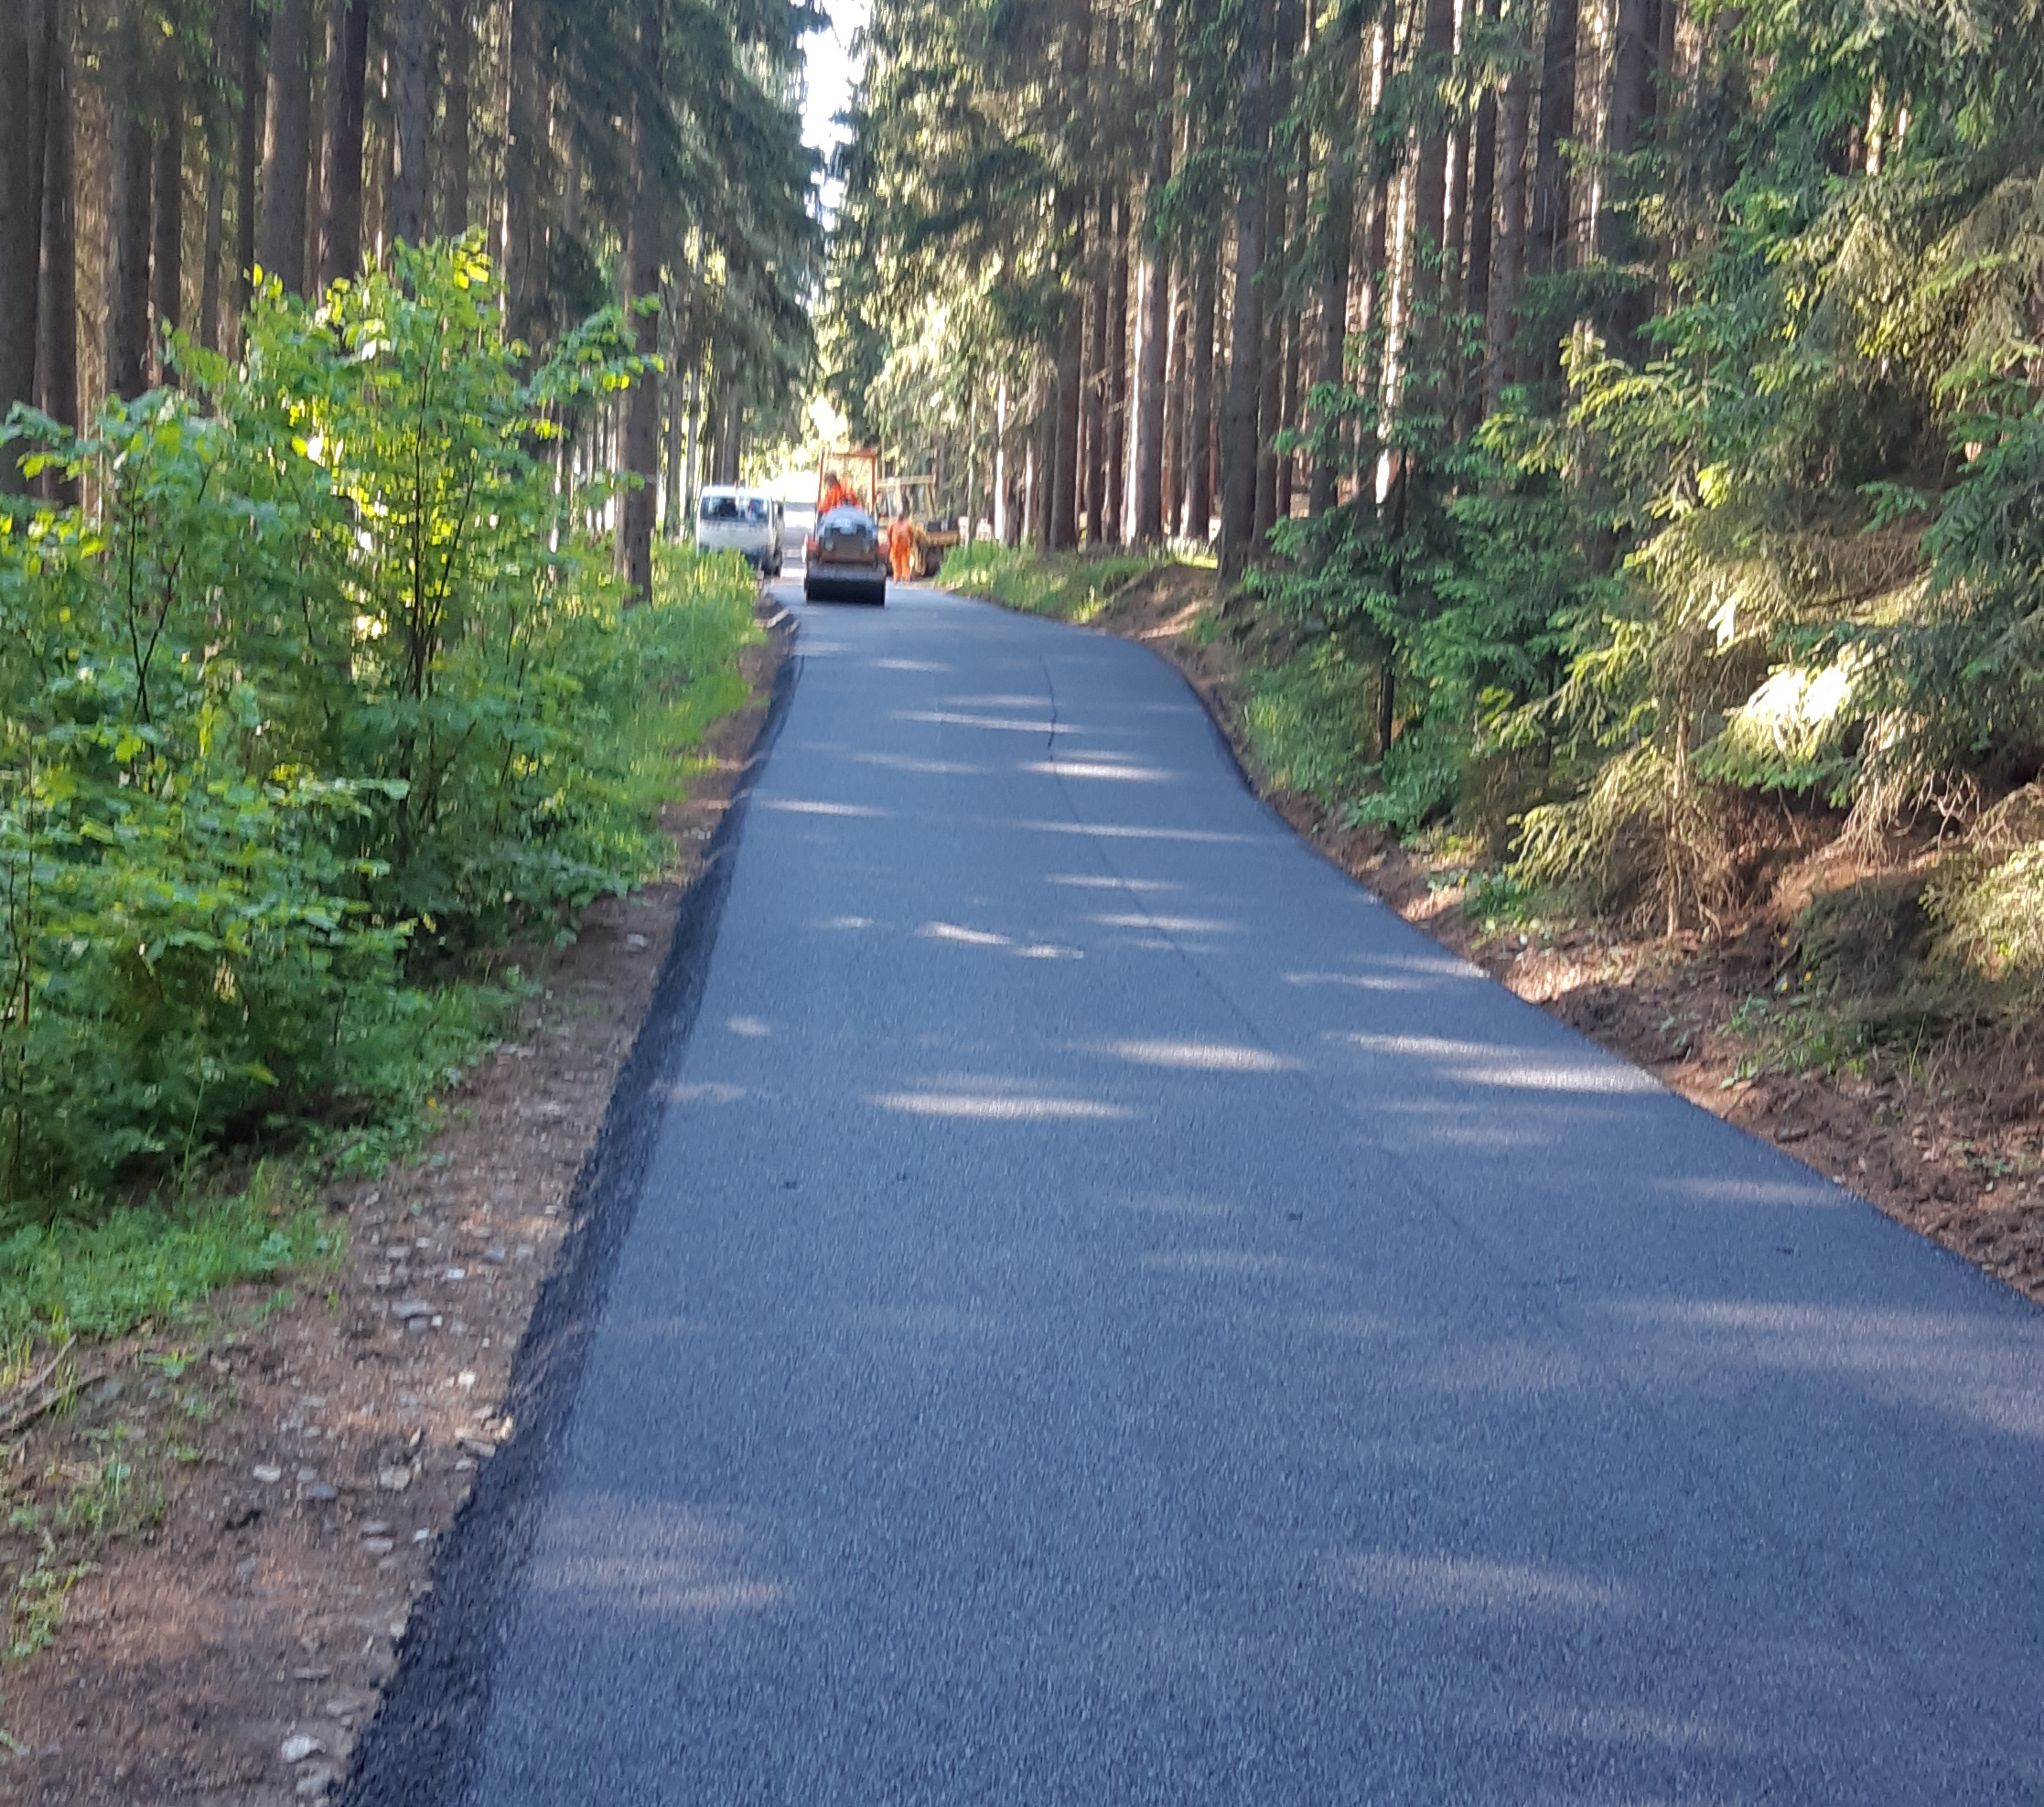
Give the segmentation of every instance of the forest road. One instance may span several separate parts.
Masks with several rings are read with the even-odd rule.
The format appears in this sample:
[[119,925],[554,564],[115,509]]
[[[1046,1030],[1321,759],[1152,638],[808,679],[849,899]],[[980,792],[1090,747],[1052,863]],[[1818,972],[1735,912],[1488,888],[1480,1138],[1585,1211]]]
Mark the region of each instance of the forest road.
[[459,1787],[490,1807],[570,1803],[1004,1804],[1735,1802],[1963,1803],[2044,1799],[2044,1314],[1781,1155],[1689,1106],[1440,951],[1322,860],[1246,791],[1202,708],[1171,669],[1135,645],[899,586],[885,609],[802,608],[793,701],[750,805],[695,1027],[669,1081],[657,1146],[538,1495],[531,1553],[472,1641],[488,1707]]

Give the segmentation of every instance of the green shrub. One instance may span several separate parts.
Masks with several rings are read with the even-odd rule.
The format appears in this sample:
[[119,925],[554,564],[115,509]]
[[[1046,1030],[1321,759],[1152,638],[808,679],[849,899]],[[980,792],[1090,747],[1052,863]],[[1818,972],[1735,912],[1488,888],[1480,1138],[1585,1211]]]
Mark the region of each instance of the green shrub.
[[116,1188],[176,1173],[207,1150],[303,1119],[362,1120],[412,1092],[413,1042],[438,1007],[412,987],[456,956],[536,920],[548,924],[660,863],[648,806],[672,774],[672,749],[734,682],[729,655],[749,629],[750,583],[735,565],[668,557],[651,605],[629,608],[608,552],[576,536],[593,495],[556,490],[549,414],[577,396],[620,388],[640,370],[615,310],[570,335],[529,380],[500,331],[496,285],[473,240],[397,253],[395,266],[304,303],[271,285],[253,301],[239,367],[177,340],[171,355],[185,385],[109,404],[86,439],[17,413],[14,429],[83,479],[94,510],[10,502],[0,527],[0,1216],[89,1206]]

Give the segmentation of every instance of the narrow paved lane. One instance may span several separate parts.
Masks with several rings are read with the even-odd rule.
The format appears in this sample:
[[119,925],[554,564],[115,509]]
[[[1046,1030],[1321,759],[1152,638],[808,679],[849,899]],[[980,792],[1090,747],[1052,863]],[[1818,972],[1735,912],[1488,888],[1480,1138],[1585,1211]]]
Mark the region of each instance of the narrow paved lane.
[[2044,1797],[2044,1316],[1790,1161],[1685,1105],[1439,952],[1320,860],[1249,797],[1180,681],[1141,649],[919,590],[878,610],[805,608],[793,705],[750,811],[703,1005],[545,1495],[535,1548],[500,1623],[478,1802],[941,1804],[2034,1801]]

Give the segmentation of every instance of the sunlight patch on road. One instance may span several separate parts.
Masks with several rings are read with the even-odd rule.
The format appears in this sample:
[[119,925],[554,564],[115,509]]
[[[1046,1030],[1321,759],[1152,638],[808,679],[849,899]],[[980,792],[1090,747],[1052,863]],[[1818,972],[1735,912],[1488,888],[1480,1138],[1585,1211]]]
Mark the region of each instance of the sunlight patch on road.
[[874,819],[890,816],[893,812],[871,806],[812,800],[785,799],[760,799],[759,807],[783,812],[823,816]]
[[1432,982],[1426,979],[1408,976],[1390,977],[1384,976],[1305,972],[1282,974],[1286,983],[1296,985],[1333,985],[1375,992],[1398,994],[1422,992],[1429,988]]
[[1009,938],[991,931],[977,930],[944,921],[930,921],[916,931],[920,938],[975,946],[1006,948],[1013,945]]
[[1077,1121],[1128,1121],[1135,1113],[1124,1107],[1087,1099],[1020,1095],[989,1092],[928,1091],[871,1094],[866,1101],[883,1109],[919,1116],[1003,1122]]
[[1072,724],[979,716],[944,711],[905,711],[896,713],[894,719],[936,725],[956,725],[990,730],[1037,734],[1072,733],[1080,730]]
[[1509,1089],[1608,1095],[1652,1095],[1662,1091],[1655,1081],[1638,1070],[1611,1059],[1555,1060],[1493,1045],[1427,1036],[1387,1035],[1339,1031],[1335,1038],[1371,1053],[1442,1062],[1445,1076],[1462,1082]]
[[1088,919],[1105,927],[1147,930],[1161,933],[1206,934],[1239,932],[1239,925],[1213,919],[1121,913],[1096,915]]
[[849,756],[855,762],[889,769],[924,775],[974,775],[984,772],[987,768],[967,763],[911,758],[907,756],[866,752]]
[[1330,1567],[1338,1583],[1363,1595],[1405,1606],[1447,1612],[1520,1613],[1529,1610],[1576,1613],[1587,1611],[1627,1612],[1635,1605],[1630,1589],[1554,1567],[1481,1559],[1375,1552],[1336,1559]]
[[1246,844],[1254,837],[1226,832],[1172,829],[1071,822],[1025,820],[1017,822],[989,822],[984,825],[997,827],[1017,827],[1032,832],[1113,839],[1169,841],[1202,844]]
[[1184,886],[1175,881],[1125,879],[1117,877],[1073,875],[1052,875],[1047,877],[1044,882],[1066,887],[1094,889],[1124,890],[1138,893],[1183,889]]
[[1270,1073],[1302,1070],[1302,1061],[1252,1046],[1195,1040],[1125,1039],[1093,1046],[1113,1057],[1138,1064],[1183,1070]]
[[1027,763],[1020,769],[1029,772],[1065,778],[1145,782],[1163,782],[1175,780],[1177,774],[1152,767],[1127,766],[1093,762],[1077,762],[1050,760]]
[[898,658],[878,658],[869,661],[875,669],[925,673],[940,673],[949,672],[952,668],[947,665],[931,661],[919,661]]
[[735,1016],[727,1019],[726,1027],[731,1033],[749,1038],[769,1038],[772,1032],[770,1027],[760,1018],[743,1016]]
[[1245,1250],[1206,1249],[1156,1252],[1142,1256],[1142,1266],[1152,1272],[1259,1279],[1299,1279],[1322,1277],[1338,1272],[1331,1264],[1273,1253]]

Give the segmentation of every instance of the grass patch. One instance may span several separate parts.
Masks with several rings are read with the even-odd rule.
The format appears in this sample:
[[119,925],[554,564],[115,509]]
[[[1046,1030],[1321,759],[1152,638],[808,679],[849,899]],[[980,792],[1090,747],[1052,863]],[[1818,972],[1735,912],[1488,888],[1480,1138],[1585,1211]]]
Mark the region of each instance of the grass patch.
[[1172,562],[1167,554],[1133,552],[1050,554],[984,541],[954,549],[947,557],[939,581],[961,593],[985,597],[1017,610],[1082,625],[1095,619],[1122,587],[1164,563]]

